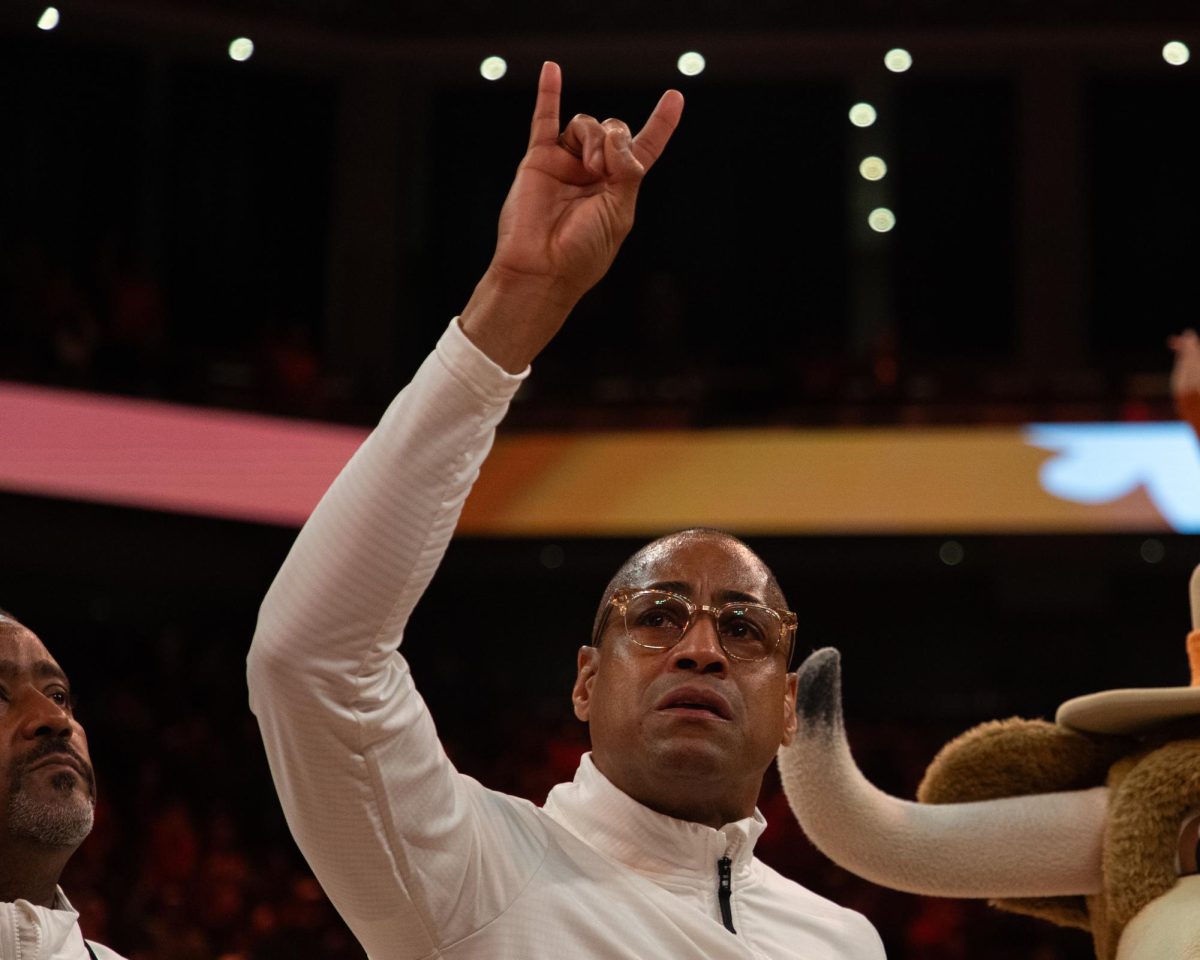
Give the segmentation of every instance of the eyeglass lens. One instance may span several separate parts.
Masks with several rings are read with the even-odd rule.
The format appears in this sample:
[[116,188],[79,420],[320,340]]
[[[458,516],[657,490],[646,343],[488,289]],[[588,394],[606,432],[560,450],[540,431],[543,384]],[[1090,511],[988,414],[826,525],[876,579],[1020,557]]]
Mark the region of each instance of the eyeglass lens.
[[[684,600],[670,594],[648,591],[633,596],[625,604],[625,626],[630,639],[642,646],[657,649],[665,649],[675,645],[682,637],[690,622],[691,612]],[[717,630],[721,646],[730,657],[743,660],[761,660],[770,654],[779,638],[782,622],[774,611],[764,606],[734,603],[719,607],[717,618]]]

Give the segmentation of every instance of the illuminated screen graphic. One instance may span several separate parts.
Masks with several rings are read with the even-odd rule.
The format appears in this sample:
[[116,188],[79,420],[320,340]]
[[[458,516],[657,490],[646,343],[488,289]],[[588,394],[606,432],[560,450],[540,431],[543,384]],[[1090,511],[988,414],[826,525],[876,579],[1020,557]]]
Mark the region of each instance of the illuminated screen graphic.
[[[1153,424],[1037,424],[1020,427],[809,429],[501,434],[464,512],[460,532],[477,535],[562,536],[646,535],[701,523],[759,534],[854,534],[1200,532],[1200,448],[1186,424]],[[365,429],[0,383],[0,490],[291,526],[300,525],[367,433]]]
[[1149,424],[1038,424],[1025,429],[1030,444],[1059,454],[1044,464],[1040,473],[1043,488],[1056,497],[1082,504],[1108,504],[1143,490],[1170,527],[1177,532],[1200,533],[1200,449],[1191,428],[1183,423],[1157,423]]

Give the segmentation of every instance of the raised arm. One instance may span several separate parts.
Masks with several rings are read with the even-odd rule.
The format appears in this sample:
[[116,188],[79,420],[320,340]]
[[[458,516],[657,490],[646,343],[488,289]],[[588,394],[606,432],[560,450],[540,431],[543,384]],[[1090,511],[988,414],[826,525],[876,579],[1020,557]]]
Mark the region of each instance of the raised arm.
[[631,224],[638,185],[678,119],[681,99],[668,93],[638,138],[629,138],[621,123],[578,117],[559,136],[556,119],[560,78],[557,66],[548,63],[542,73],[530,144],[503,210],[495,257],[460,321],[452,324],[429,357],[331,487],[304,527],[263,602],[248,662],[250,695],[284,812],[298,844],[335,905],[371,956],[424,958],[498,916],[540,860],[537,827],[523,807],[500,799],[455,773],[398,649],[410,613],[437,568],[500,421],[529,361],[555,334],[573,303],[603,275]]

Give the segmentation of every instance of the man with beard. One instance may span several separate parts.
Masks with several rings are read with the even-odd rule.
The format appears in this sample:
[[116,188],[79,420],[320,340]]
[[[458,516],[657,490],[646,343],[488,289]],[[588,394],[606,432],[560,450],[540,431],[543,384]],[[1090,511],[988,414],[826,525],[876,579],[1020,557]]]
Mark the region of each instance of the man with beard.
[[77,914],[57,884],[64,866],[92,829],[95,800],[95,781],[84,730],[73,714],[68,678],[33,632],[0,610],[0,958],[12,960],[121,960],[117,954],[101,945],[87,942],[80,931]]

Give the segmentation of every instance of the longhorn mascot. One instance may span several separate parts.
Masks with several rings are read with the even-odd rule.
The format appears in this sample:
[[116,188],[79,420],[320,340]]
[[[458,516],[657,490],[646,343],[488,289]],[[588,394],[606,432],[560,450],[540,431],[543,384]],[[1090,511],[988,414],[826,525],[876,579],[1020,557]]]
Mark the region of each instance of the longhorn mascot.
[[[798,736],[779,753],[781,776],[790,803],[808,837],[835,862],[873,882],[908,892],[938,896],[988,898],[996,907],[1091,931],[1098,960],[1200,960],[1200,566],[1191,579],[1192,630],[1186,641],[1192,682],[1187,687],[1113,690],[1072,699],[1059,708],[1055,723],[1017,718],[980,724],[943,747],[926,772],[914,804],[887,795],[870,785],[853,762],[843,729],[839,654],[831,647],[812,654],[799,669]],[[1172,390],[1180,413],[1200,435],[1200,340],[1190,331],[1171,342],[1177,354]]]

